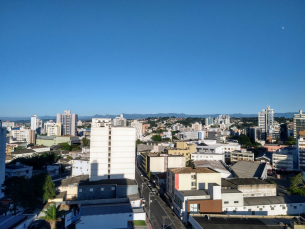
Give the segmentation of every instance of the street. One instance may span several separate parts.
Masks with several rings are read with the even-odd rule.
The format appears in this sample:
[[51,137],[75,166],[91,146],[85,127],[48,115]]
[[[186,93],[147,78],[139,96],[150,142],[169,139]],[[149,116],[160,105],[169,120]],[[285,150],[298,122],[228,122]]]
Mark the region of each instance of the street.
[[[153,228],[154,229],[170,229],[185,228],[181,221],[180,221],[174,213],[163,201],[160,197],[152,193],[151,192],[150,188],[148,187],[146,183],[141,176],[141,171],[136,168],[136,180],[138,184],[140,190],[141,196],[145,198],[145,209],[147,213]],[[149,206],[149,197],[151,202]],[[143,185],[141,184],[144,183]],[[143,186],[143,191],[142,189]]]

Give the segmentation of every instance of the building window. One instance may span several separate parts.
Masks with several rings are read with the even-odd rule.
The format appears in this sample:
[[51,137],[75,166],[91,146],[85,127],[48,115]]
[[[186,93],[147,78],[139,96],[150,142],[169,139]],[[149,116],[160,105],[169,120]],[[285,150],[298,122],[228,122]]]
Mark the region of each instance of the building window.
[[260,208],[258,209],[261,211],[264,209]]
[[251,209],[248,209],[248,212],[251,212]]
[[271,210],[274,210],[274,207],[271,207]]
[[193,186],[196,186],[196,182],[191,182],[192,187]]
[[236,213],[236,210],[233,210],[233,213]]
[[234,203],[239,203],[239,201],[234,201]]
[[190,213],[193,214],[200,213],[200,204],[190,204]]
[[115,190],[115,187],[111,187],[111,190]]
[[82,189],[79,189],[79,192],[82,192]]
[[282,209],[286,209],[285,205],[284,207],[283,205]]
[[224,201],[224,204],[228,204],[230,202],[228,201]]
[[90,192],[94,191],[93,190],[93,188],[90,188]]
[[191,175],[192,180],[193,179],[196,179],[196,175]]
[[298,206],[294,206],[294,209],[298,208],[296,207]]
[[101,188],[101,191],[104,191],[104,188]]

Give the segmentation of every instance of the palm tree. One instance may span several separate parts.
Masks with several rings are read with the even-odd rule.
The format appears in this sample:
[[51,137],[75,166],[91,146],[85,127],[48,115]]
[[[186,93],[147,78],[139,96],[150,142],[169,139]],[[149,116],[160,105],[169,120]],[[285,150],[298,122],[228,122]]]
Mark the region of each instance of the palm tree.
[[45,216],[39,218],[46,220],[47,221],[48,221],[51,227],[51,229],[56,229],[56,222],[58,218],[64,215],[64,211],[59,211],[59,205],[57,208],[55,203],[49,205],[45,211],[44,209]]

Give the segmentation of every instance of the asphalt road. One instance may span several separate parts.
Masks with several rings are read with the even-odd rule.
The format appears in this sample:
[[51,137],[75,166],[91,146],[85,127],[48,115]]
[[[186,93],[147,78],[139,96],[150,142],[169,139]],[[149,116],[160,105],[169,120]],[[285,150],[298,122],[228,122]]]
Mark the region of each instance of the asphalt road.
[[[147,205],[145,208],[146,212],[147,212],[151,222],[153,229],[185,229],[184,225],[182,223],[168,206],[163,201],[160,197],[152,193],[150,189],[140,175],[141,171],[136,168],[136,180],[139,186],[141,195],[145,198],[145,205]],[[149,195],[150,196],[150,200],[151,202],[149,206]],[[141,184],[144,183],[143,185]]]

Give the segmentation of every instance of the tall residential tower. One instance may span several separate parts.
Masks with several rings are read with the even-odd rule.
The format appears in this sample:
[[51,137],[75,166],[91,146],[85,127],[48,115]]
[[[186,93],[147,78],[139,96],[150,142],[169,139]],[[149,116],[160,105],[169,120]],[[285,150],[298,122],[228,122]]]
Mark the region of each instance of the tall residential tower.
[[57,114],[56,121],[56,123],[61,123],[62,125],[62,135],[67,135],[76,136],[77,131],[76,130],[77,126],[78,116],[77,114],[71,114],[71,112],[70,110],[66,110],[65,109],[64,114]]
[[269,132],[272,131],[274,124],[274,110],[269,108],[271,107],[269,105],[266,110],[264,108],[262,112],[258,112],[258,125],[261,130],[261,138],[265,140],[267,137]]
[[90,165],[89,180],[94,181],[108,179],[120,179],[125,178],[135,180],[135,150],[136,132],[135,128],[131,127],[116,127],[112,126],[111,119],[103,118],[93,118],[91,127],[90,148]]
[[299,114],[294,114],[293,124],[293,128],[294,138],[298,138],[300,136],[299,133],[301,131],[305,131],[305,114],[302,113],[302,109],[301,111],[300,109]]

